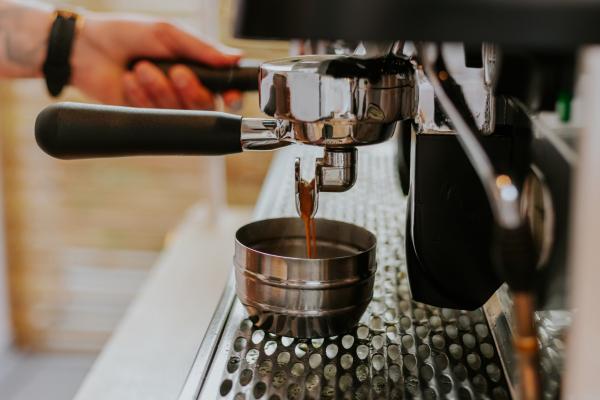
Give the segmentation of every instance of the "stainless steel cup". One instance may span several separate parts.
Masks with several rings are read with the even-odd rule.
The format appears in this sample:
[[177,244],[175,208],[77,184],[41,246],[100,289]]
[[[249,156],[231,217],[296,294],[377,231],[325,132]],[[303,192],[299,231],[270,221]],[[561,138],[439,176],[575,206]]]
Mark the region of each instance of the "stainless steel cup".
[[315,218],[317,237],[317,258],[307,259],[304,225],[300,218],[279,218],[253,222],[240,228],[237,232],[234,258],[237,296],[245,306],[252,321],[259,327],[275,334],[296,337],[327,337],[347,332],[356,325],[372,298],[376,260],[376,237],[364,228],[344,222]]

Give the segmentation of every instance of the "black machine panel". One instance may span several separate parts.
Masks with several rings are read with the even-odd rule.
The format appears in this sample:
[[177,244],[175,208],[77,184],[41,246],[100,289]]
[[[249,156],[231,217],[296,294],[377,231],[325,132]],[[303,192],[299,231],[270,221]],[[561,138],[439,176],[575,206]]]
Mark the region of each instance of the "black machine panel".
[[600,1],[594,0],[368,0],[238,0],[239,11],[236,23],[236,36],[242,38],[267,39],[304,39],[391,40],[480,42],[485,41],[506,45],[512,45],[545,49],[569,48],[580,44],[600,42],[600,30],[597,25],[600,20]]
[[[474,309],[481,306],[501,284],[502,280],[494,269],[490,250],[492,238],[492,215],[481,183],[459,144],[456,135],[414,135],[411,159],[411,189],[406,237],[407,265],[413,298],[424,303],[460,309]],[[488,152],[493,153],[498,169],[506,171],[510,169],[512,144],[510,137],[493,135],[484,138],[483,144]]]

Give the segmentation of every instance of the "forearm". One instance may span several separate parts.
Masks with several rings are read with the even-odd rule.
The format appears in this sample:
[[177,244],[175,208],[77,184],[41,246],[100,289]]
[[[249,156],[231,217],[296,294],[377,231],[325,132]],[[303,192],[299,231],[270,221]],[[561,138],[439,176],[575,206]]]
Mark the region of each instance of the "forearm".
[[42,66],[46,56],[47,42],[52,22],[53,8],[47,4],[21,1],[0,0],[0,78],[35,77],[42,77]]

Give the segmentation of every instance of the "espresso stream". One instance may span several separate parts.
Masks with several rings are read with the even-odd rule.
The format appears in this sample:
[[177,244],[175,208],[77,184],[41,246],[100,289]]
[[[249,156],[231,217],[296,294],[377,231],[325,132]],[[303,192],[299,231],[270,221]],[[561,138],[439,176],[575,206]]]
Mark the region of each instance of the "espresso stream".
[[312,216],[315,204],[314,202],[315,190],[315,181],[314,179],[309,182],[305,180],[301,180],[298,190],[300,209],[300,216],[304,223],[305,229],[306,244],[307,258],[317,257],[316,238],[316,227],[314,219]]

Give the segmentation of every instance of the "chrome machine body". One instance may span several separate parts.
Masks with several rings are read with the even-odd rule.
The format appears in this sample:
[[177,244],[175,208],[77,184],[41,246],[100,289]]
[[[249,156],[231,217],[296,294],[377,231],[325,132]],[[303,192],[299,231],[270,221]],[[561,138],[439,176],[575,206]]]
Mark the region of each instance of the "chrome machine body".
[[[417,104],[415,68],[408,58],[386,54],[373,58],[339,55],[315,55],[296,57],[263,63],[259,70],[259,82],[260,110],[276,119],[275,125],[272,121],[254,121],[248,136],[243,134],[244,148],[259,149],[264,139],[266,148],[271,148],[271,140],[308,144],[324,147],[324,157],[318,159],[315,171],[317,192],[341,192],[350,189],[355,184],[356,153],[353,147],[379,143],[388,139],[393,135],[396,121],[415,117]],[[297,170],[298,179],[302,178]]]

